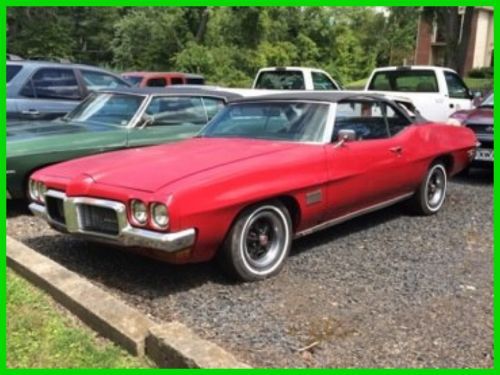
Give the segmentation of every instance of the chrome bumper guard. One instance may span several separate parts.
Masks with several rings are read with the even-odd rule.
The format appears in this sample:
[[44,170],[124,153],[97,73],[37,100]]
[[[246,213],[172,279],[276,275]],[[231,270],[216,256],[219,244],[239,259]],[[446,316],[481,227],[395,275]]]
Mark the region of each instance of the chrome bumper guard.
[[[47,206],[34,202],[30,204],[29,208],[34,215],[42,218],[48,222],[52,227],[59,231],[83,236],[92,240],[128,247],[138,247],[155,249],[170,253],[185,249],[190,247],[194,244],[196,235],[195,229],[191,228],[177,232],[171,233],[162,233],[144,229],[132,227],[129,223],[127,218],[126,207],[123,203],[113,201],[82,197],[68,197],[63,193],[58,191],[48,190],[44,197],[50,197],[62,200],[64,209],[64,223],[50,216]],[[80,215],[80,205],[86,205],[107,208],[115,211],[117,216],[118,234],[114,235],[91,231],[84,229]]]

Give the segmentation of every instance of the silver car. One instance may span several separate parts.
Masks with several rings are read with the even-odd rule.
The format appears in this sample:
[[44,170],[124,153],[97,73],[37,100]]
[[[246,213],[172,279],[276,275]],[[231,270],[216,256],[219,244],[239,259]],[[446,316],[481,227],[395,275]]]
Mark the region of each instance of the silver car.
[[7,61],[7,119],[24,121],[43,120],[50,120],[63,116],[77,106],[90,92],[105,88],[127,87],[131,85],[117,75],[95,67],[86,65],[40,61],[20,60]]

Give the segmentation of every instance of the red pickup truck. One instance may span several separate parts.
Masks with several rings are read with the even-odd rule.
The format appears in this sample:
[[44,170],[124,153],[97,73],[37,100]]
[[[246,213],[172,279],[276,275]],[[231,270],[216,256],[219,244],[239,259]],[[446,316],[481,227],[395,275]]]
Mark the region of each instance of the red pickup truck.
[[121,76],[127,81],[133,85],[139,87],[162,87],[174,85],[181,85],[185,84],[194,85],[204,85],[204,78],[202,75],[174,72],[124,72]]

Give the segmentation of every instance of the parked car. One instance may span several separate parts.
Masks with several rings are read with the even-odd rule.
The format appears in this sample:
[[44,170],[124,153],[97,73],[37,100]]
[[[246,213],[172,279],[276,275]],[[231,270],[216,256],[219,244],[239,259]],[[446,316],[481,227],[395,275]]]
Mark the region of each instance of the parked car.
[[7,61],[7,119],[28,121],[41,120],[50,120],[63,116],[77,106],[90,92],[106,88],[126,87],[130,85],[120,77],[104,70],[91,66],[75,64],[40,61],[21,60],[21,61]]
[[252,89],[279,90],[339,90],[341,89],[337,82],[327,73],[321,69],[317,69],[301,67],[267,67],[259,70],[254,80]]
[[438,212],[444,203],[448,178],[466,167],[474,154],[476,139],[471,129],[440,124],[415,123],[394,103],[378,96],[343,93],[304,92],[240,99],[231,103],[206,126],[197,137],[174,144],[117,152],[74,160],[40,170],[30,180],[31,211],[60,231],[141,251],[145,254],[180,263],[206,261],[217,255],[228,272],[243,280],[258,280],[276,274],[283,265],[291,247],[292,240],[368,212],[408,199],[419,213],[429,215]]
[[134,86],[141,87],[164,87],[174,85],[204,85],[204,77],[201,75],[184,73],[174,72],[128,72],[122,73],[122,77]]
[[7,129],[7,198],[21,198],[25,197],[29,175],[41,167],[78,157],[119,149],[170,142],[193,136],[223,107],[229,99],[240,97],[236,94],[195,89],[122,88],[97,92],[92,94],[79,106],[63,118],[58,120],[11,125]]
[[492,92],[477,108],[472,110],[455,112],[450,118],[449,123],[463,125],[471,129],[476,134],[479,144],[475,156],[473,164],[478,165],[493,165],[494,157],[494,149],[493,145],[494,137],[494,114],[493,112],[494,96]]
[[375,69],[372,73],[366,84],[365,91],[391,93],[397,95],[403,95],[411,99],[423,117],[433,121],[445,122],[454,111],[461,110],[468,110],[473,108],[473,94],[457,73],[451,69],[447,68],[431,66],[402,66],[398,67],[388,67]]
[[9,61],[20,61],[25,60],[22,57],[14,54],[7,53],[6,56],[6,60]]

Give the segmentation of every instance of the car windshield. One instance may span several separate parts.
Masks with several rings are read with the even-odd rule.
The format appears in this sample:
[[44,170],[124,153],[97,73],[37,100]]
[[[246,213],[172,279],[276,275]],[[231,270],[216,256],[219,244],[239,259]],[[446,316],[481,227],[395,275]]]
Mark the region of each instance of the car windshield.
[[225,138],[230,137],[308,142],[321,142],[324,133],[328,115],[329,105],[322,103],[298,102],[256,102],[252,103],[239,103],[228,106],[215,117],[201,132],[200,137],[216,137]]
[[90,95],[78,106],[74,110],[64,117],[65,121],[88,123],[96,123],[102,125],[106,125],[122,127],[126,127],[130,122],[137,112],[145,98],[144,96],[113,93],[94,93]]
[[138,86],[142,80],[144,78],[141,76],[123,76],[123,80],[124,79],[128,82],[133,86]]
[[425,93],[438,92],[438,86],[435,74],[432,70],[408,70],[405,69],[401,70],[381,71],[376,73],[370,83],[369,90],[382,91],[393,91],[412,92]]
[[494,101],[493,97],[494,97],[493,93],[487,97],[481,104],[480,106],[483,107],[493,107],[493,103]]
[[255,88],[260,89],[294,90],[301,90],[305,89],[304,77],[301,71],[287,70],[278,70],[276,71],[267,71],[261,72],[258,78],[256,83]]

